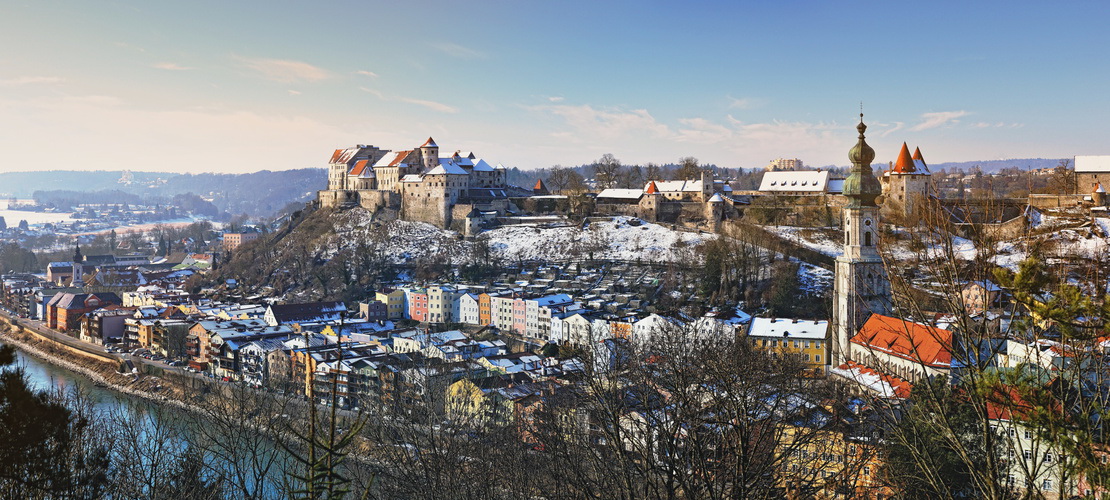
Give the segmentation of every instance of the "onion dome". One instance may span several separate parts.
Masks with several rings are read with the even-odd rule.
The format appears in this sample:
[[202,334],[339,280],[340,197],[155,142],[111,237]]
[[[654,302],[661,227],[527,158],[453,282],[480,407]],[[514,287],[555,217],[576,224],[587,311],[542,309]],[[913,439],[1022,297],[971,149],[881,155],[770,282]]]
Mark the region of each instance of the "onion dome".
[[859,135],[857,144],[848,152],[852,165],[849,176],[845,180],[843,186],[843,193],[849,200],[849,207],[876,206],[875,201],[881,193],[881,187],[878,180],[874,176],[870,165],[875,157],[875,151],[866,143],[864,133],[867,127],[863,122],[863,114],[860,114],[861,121],[857,127]]

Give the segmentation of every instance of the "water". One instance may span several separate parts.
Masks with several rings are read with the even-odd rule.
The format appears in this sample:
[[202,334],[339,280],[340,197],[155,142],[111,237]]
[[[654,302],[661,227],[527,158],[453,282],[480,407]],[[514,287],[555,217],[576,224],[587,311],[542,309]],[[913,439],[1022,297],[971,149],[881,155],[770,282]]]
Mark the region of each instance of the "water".
[[[139,426],[137,430],[144,439],[149,439],[152,447],[166,447],[183,449],[187,440],[202,435],[193,425],[206,425],[191,418],[185,418],[174,408],[162,407],[168,411],[155,411],[158,404],[147,400],[96,386],[92,380],[82,374],[52,365],[17,349],[17,366],[22,368],[31,388],[37,390],[70,392],[76,389],[82,392],[86,401],[101,415],[130,415]],[[262,478],[248,476],[236,478],[246,483],[246,489],[260,493],[264,497],[277,497],[282,477],[279,467],[275,465],[271,471]],[[234,470],[249,469],[251,453],[244,453],[236,464],[218,460],[213,454],[203,453],[204,460],[211,466],[223,470],[225,475],[232,477]],[[275,443],[267,441],[262,445],[265,453],[281,453]],[[225,491],[233,498],[236,494],[236,490]],[[145,460],[141,453],[136,456],[141,460]],[[173,429],[169,434],[164,433],[168,429]]]

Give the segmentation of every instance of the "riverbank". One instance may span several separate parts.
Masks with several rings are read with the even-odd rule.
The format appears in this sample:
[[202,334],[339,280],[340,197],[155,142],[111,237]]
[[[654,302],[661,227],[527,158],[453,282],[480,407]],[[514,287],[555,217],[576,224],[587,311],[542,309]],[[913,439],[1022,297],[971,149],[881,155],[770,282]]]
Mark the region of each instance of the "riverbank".
[[84,356],[64,357],[72,352],[51,342],[29,332],[18,325],[13,325],[5,321],[0,321],[0,341],[12,345],[24,353],[44,362],[87,377],[97,385],[118,393],[162,404],[169,404],[182,409],[197,411],[192,406],[183,401],[184,389],[160,377],[141,374],[125,374],[118,371],[119,366],[107,361],[100,361]]

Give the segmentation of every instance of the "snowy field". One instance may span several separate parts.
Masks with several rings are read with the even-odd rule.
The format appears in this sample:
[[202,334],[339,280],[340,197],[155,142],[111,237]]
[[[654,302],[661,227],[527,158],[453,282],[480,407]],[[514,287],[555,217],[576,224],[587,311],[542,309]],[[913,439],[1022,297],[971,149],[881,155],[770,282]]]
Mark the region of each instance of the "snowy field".
[[[483,232],[480,238],[486,240],[494,257],[512,261],[527,260],[565,261],[570,259],[583,258],[653,261],[658,262],[693,259],[697,255],[694,248],[716,235],[678,231],[630,217],[618,217],[611,220],[590,222],[584,229],[576,226],[548,227],[542,224],[530,224],[507,226]],[[362,243],[370,247],[381,248],[396,264],[417,258],[436,257],[454,263],[468,262],[475,258],[475,242],[463,240],[458,233],[441,229],[426,223],[402,221],[375,223],[365,210],[353,209],[341,213],[335,232],[322,245],[326,256],[331,257],[341,248]]]

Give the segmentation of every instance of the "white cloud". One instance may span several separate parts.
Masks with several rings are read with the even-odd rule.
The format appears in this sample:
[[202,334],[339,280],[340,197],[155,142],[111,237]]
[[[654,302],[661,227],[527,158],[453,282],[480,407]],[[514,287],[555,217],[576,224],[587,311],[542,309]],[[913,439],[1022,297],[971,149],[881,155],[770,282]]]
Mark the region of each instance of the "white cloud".
[[555,103],[561,102],[565,100],[565,98],[561,96],[551,96],[546,99],[550,102]]
[[958,111],[950,111],[925,113],[921,115],[922,122],[909,129],[912,131],[921,131],[939,127],[950,124],[958,123],[960,118],[971,113],[967,111],[962,110]]
[[295,90],[290,89],[290,90],[286,91],[291,95],[301,95],[302,93],[302,92]]
[[486,54],[476,50],[453,43],[447,42],[441,43],[431,43],[430,45],[434,48],[450,56],[463,59],[472,59],[487,58]]
[[734,109],[750,109],[762,105],[762,100],[751,98],[737,98],[727,95],[726,97],[729,103],[727,108]]
[[398,97],[397,100],[404,102],[421,106],[437,111],[447,113],[456,113],[459,111],[455,107],[445,104],[433,101],[412,98],[404,97]]
[[375,89],[369,88],[360,85],[359,90],[372,94],[376,96],[380,99],[385,100],[387,99],[383,93]]
[[371,71],[364,70],[360,70],[355,72],[355,74],[369,77],[373,78],[377,78],[379,75]]
[[678,129],[676,140],[684,142],[689,142],[705,144],[713,144],[728,141],[734,138],[734,130],[703,118],[689,118],[678,120],[685,127]]
[[0,80],[0,85],[7,86],[38,85],[48,85],[61,83],[65,80],[59,77],[41,76],[25,76]]
[[331,74],[326,70],[302,61],[275,59],[256,58],[256,59],[236,57],[244,66],[261,74],[264,78],[281,83],[316,82],[330,78]]
[[152,65],[153,68],[174,71],[183,71],[195,69],[196,68],[182,66],[175,63],[169,62],[164,62]]
[[880,134],[881,137],[886,137],[892,134],[897,131],[904,129],[904,122],[896,122],[892,125],[882,124],[879,126],[889,126],[891,127]]
[[672,135],[669,128],[655,120],[647,110],[639,109],[626,111],[619,109],[600,110],[588,105],[552,105],[531,107],[531,109],[561,117],[570,127],[578,132],[577,136],[583,139],[613,139],[631,134],[636,136],[645,134],[649,137],[667,137]]

